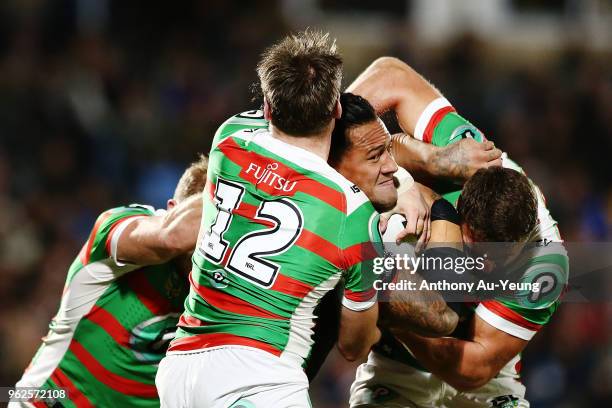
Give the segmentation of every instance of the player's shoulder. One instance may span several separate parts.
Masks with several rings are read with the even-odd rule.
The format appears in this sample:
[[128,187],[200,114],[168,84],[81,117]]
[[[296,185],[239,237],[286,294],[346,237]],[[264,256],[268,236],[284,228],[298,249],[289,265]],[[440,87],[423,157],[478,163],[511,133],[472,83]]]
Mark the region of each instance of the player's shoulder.
[[119,206],[108,209],[101,214],[109,216],[120,217],[132,215],[154,215],[159,212],[164,210],[156,210],[153,206],[149,205],[136,203],[132,203],[127,205]]
[[264,117],[263,111],[259,110],[250,110],[248,111],[242,112],[232,116],[223,122],[218,128],[215,134],[213,142],[213,146],[228,137],[240,131],[252,129],[260,129],[268,127],[268,122]]
[[364,192],[355,184],[350,181],[330,166],[319,170],[320,174],[336,187],[340,192],[345,203],[345,214],[352,217],[363,216],[366,218],[370,218],[372,214],[376,212],[372,204]]
[[149,205],[139,204],[134,203],[127,205],[115,207],[106,210],[99,214],[96,220],[95,229],[98,233],[102,233],[112,227],[116,223],[126,218],[129,218],[137,216],[150,216],[158,214],[161,210],[157,210],[153,207]]

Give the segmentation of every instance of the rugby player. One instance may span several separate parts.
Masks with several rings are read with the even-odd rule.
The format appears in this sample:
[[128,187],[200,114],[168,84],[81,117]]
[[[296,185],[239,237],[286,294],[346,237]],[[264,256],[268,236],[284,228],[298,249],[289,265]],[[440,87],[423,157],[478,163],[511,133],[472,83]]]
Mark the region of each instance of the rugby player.
[[[158,363],[164,356],[170,340],[173,336],[188,288],[186,278],[191,266],[189,257],[195,246],[201,215],[201,194],[206,181],[207,159],[203,156],[185,171],[177,185],[173,198],[167,201],[167,211],[136,204],[107,210],[98,217],[87,241],[70,267],[58,312],[49,325],[49,332],[16,387],[35,387],[44,390],[67,389],[68,399],[59,399],[62,407],[158,407],[159,401],[154,382]],[[9,406],[48,406],[44,401],[15,402]]]
[[[385,336],[370,355],[367,362],[359,367],[351,392],[350,407],[499,407],[530,406],[525,397],[525,388],[520,382],[520,353],[532,338],[550,319],[557,307],[568,276],[568,259],[555,221],[550,215],[541,192],[523,173],[519,166],[504,155],[502,161],[503,169],[480,170],[466,185],[464,190],[451,189],[443,194],[449,201],[458,204],[463,240],[477,254],[479,242],[515,242],[513,249],[496,258],[495,268],[502,268],[509,274],[519,274],[522,282],[538,282],[544,284],[540,293],[529,292],[516,296],[501,295],[473,306],[473,313],[467,321],[465,336],[434,339],[407,332],[400,337]],[[487,143],[481,132],[458,114],[446,99],[432,86],[406,64],[394,58],[380,58],[364,71],[347,90],[369,99],[378,112],[394,110],[405,133],[419,140],[438,146],[445,146],[466,138]],[[392,150],[398,163],[409,168],[421,152],[436,148],[416,144],[405,135],[394,135]]]
[[[376,324],[378,312],[371,265],[381,241],[378,229],[378,215],[366,195],[327,164],[334,120],[342,115],[339,101],[342,63],[333,42],[328,36],[311,31],[288,37],[265,51],[257,69],[264,98],[263,116],[258,112],[246,112],[230,119],[220,127],[213,140],[199,243],[190,277],[191,288],[176,336],[159,368],[157,382],[162,406],[251,407],[309,407],[308,382],[302,366],[312,347],[313,311],[322,297],[336,286],[343,276],[345,281],[338,344],[341,354],[349,360],[361,359],[381,336]],[[393,179],[381,184],[381,190],[395,191]]]

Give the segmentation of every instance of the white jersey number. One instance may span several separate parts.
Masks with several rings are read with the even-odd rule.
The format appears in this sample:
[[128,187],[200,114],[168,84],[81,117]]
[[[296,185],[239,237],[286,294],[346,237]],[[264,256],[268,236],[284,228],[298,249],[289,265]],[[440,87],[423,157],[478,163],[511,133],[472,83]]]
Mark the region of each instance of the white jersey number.
[[[298,207],[288,199],[284,198],[277,200],[262,200],[254,219],[270,221],[275,225],[269,229],[252,232],[244,236],[237,242],[230,255],[227,268],[246,279],[264,287],[272,286],[280,269],[279,265],[264,258],[264,256],[277,255],[287,251],[295,242],[303,229],[303,217]],[[223,235],[228,228],[233,215],[231,211],[238,207],[245,191],[242,186],[219,179],[217,185],[215,196],[217,203],[218,215],[210,230],[205,235],[203,242],[203,249],[206,257],[217,264],[221,262],[229,246],[228,242],[223,239]]]

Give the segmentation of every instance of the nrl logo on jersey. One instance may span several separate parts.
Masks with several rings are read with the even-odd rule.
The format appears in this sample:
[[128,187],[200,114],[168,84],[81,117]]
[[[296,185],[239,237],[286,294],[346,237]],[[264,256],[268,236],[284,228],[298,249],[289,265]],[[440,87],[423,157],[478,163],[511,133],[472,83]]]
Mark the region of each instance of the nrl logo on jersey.
[[292,182],[275,172],[278,168],[279,164],[275,162],[269,164],[264,168],[256,164],[251,162],[248,167],[245,173],[249,174],[255,178],[257,184],[265,184],[277,190],[282,191],[287,193],[292,191],[295,188],[297,181]]

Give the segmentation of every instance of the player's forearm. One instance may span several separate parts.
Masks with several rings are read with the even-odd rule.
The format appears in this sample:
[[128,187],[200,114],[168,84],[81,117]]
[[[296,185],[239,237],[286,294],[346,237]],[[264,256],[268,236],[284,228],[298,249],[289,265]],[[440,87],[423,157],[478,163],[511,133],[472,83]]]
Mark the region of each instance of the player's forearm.
[[160,232],[160,252],[171,258],[194,250],[197,240],[199,229],[201,223],[202,211],[201,195],[199,194],[190,198],[171,211],[167,213],[164,219],[163,226]]
[[180,255],[190,252],[195,248],[202,212],[201,195],[197,195],[185,201],[163,215],[144,217],[136,220],[128,226],[118,239],[116,255],[118,261],[141,265],[150,265],[164,263]]
[[470,178],[478,169],[494,165],[500,165],[499,159],[502,152],[489,144],[481,144],[471,139],[465,139],[451,145],[440,147],[417,140],[405,134],[394,134],[392,138],[391,149],[397,164],[407,170],[418,180],[424,180],[441,178],[459,182],[463,182]]
[[400,133],[392,135],[391,151],[394,158],[399,166],[407,170],[415,179],[420,180],[431,177],[438,176],[432,173],[432,169],[431,162],[434,151],[436,147],[419,141],[408,135],[403,133]]
[[381,333],[376,324],[378,317],[378,306],[376,305],[367,310],[359,312],[353,311],[343,307],[341,313],[340,326],[337,347],[342,356],[349,361],[357,361],[366,357],[372,346],[380,340]]
[[[411,331],[427,337],[438,337],[450,334],[456,327],[458,320],[457,314],[449,308],[441,295],[437,291],[419,290],[408,290],[404,291],[390,290],[385,301],[379,302],[379,325],[388,329],[401,339],[404,331]],[[403,270],[398,272],[397,281],[411,282],[415,288],[419,288],[423,280],[419,274]]]
[[409,334],[402,339],[422,365],[434,374],[452,386],[461,391],[468,391],[483,386],[497,374],[486,359],[486,350],[484,346],[478,343],[449,337],[432,339]]

